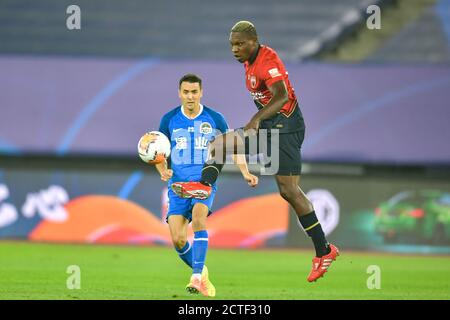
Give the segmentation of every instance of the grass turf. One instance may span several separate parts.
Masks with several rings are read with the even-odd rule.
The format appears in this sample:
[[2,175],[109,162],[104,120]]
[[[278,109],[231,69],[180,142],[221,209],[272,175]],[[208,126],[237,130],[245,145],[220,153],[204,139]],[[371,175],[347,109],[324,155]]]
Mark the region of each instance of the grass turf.
[[[312,251],[282,250],[229,250],[209,249],[207,259],[211,282],[215,284],[217,291],[216,299],[267,299],[271,300],[300,299],[450,299],[450,258],[442,256],[408,256],[344,251],[325,276],[314,283],[308,283],[306,279],[311,267]],[[190,270],[178,257],[174,249],[162,247],[146,247],[44,244],[21,242],[0,242],[0,299],[161,299],[165,300],[180,299],[209,299],[196,295],[189,295],[184,288],[190,278]],[[378,265],[381,270],[381,289],[368,290],[366,283],[369,276],[366,269],[370,265]],[[69,276],[66,269],[71,265],[78,265],[81,271],[81,289],[68,290],[66,283]]]

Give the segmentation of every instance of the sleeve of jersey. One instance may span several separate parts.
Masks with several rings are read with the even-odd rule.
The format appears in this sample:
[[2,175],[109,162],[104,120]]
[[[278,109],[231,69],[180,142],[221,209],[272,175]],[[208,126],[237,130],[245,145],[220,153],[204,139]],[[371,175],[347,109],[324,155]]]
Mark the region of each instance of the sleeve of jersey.
[[265,83],[267,87],[271,86],[276,82],[284,79],[277,62],[274,60],[268,60],[267,62],[262,65],[261,72],[262,72],[261,76]]
[[158,132],[159,131],[166,135],[169,139],[170,141],[170,134],[169,125],[170,119],[166,114],[161,120],[159,128]]
[[[158,132],[159,131],[168,137],[169,141],[171,140],[169,127],[169,123],[171,118],[166,114],[161,120]],[[171,161],[171,157],[168,157],[167,162],[168,168],[172,168]]]
[[219,113],[218,113],[213,116],[216,125],[216,129],[218,129],[222,134],[228,131],[229,128],[227,123],[224,117]]

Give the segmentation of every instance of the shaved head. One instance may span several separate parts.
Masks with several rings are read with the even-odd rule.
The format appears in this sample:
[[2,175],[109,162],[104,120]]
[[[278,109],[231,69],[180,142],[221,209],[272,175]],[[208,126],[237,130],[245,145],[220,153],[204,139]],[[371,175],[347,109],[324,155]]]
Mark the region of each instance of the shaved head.
[[257,39],[257,34],[255,26],[251,22],[247,21],[239,21],[231,28],[231,32],[237,32],[245,34],[251,39]]

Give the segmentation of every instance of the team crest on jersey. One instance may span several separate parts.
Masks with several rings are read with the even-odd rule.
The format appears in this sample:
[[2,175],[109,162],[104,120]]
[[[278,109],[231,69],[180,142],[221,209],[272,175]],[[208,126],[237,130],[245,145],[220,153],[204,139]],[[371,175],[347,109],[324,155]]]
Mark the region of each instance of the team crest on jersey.
[[250,84],[252,88],[256,88],[256,78],[255,76],[251,76],[250,79]]
[[212,132],[212,128],[211,124],[207,122],[203,122],[202,124],[201,122],[200,128],[200,132],[203,134],[211,134]]

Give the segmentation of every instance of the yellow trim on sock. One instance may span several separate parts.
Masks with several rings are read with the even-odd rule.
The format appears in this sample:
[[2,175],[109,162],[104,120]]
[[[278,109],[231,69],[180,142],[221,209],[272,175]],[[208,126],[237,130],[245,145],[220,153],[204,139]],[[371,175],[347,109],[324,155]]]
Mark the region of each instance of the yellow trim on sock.
[[317,222],[311,226],[307,228],[303,229],[306,231],[308,231],[318,225],[320,222],[319,221]]

